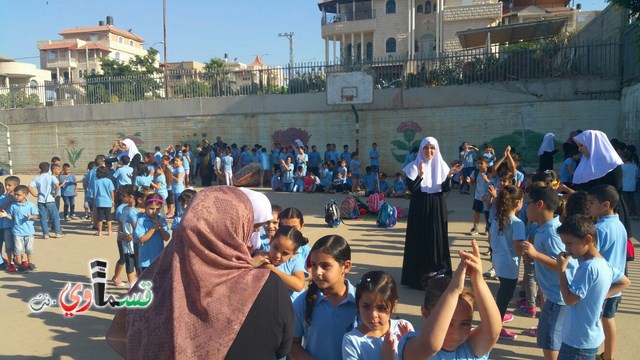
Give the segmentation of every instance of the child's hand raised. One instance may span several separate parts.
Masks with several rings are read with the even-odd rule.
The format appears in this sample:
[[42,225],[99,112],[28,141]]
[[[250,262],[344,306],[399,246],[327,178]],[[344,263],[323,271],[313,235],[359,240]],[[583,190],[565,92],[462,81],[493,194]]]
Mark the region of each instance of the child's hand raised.
[[396,347],[397,340],[393,337],[391,333],[391,328],[385,334],[383,340],[383,344],[381,360],[395,360],[397,356]]
[[467,267],[467,273],[472,281],[482,279],[483,274],[482,267],[482,262],[480,258],[480,254],[479,247],[477,242],[474,238],[472,241],[472,253],[467,252],[459,251],[459,254],[461,258],[461,262],[465,263]]
[[467,265],[465,261],[461,261],[456,270],[453,274],[449,287],[450,290],[454,290],[457,294],[461,294],[464,288],[466,275]]
[[567,271],[566,270],[571,257],[568,252],[563,252],[559,253],[556,259],[556,260],[559,270],[560,273]]

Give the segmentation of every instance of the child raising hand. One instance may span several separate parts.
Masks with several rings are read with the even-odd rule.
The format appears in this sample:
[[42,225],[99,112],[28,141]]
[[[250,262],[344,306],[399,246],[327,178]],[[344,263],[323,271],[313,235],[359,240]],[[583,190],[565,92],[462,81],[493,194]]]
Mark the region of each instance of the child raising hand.
[[[472,240],[473,253],[459,252],[461,259],[460,264],[451,278],[445,277],[437,277],[430,280],[426,289],[422,313],[425,321],[419,333],[410,333],[403,337],[398,346],[398,359],[416,360],[433,359],[487,359],[490,351],[496,343],[502,326],[502,322],[499,311],[490,291],[482,275],[482,267],[477,242]],[[478,309],[481,319],[481,323],[472,333],[471,324],[473,319],[474,301],[477,302]],[[473,290],[465,286],[465,276],[470,278]]]

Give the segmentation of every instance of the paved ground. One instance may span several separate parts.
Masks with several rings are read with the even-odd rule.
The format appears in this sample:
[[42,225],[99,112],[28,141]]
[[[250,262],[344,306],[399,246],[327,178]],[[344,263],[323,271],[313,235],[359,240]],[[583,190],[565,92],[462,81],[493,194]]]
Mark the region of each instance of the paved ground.
[[[114,238],[94,236],[86,220],[63,223],[64,239],[36,239],[34,262],[40,267],[38,271],[25,274],[0,273],[0,318],[4,329],[0,337],[0,359],[44,358],[65,359],[105,359],[118,358],[105,343],[104,336],[114,313],[107,308],[90,310],[66,319],[59,307],[47,307],[35,314],[28,306],[29,300],[41,293],[47,293],[55,299],[67,283],[90,285],[89,261],[102,258],[114,264],[118,256]],[[323,205],[332,197],[322,194],[285,194],[266,191],[271,201],[284,207],[299,207],[305,215],[304,234],[313,242],[326,234],[337,233],[349,240],[352,248],[354,267],[349,277],[354,283],[364,272],[375,269],[387,271],[399,281],[406,222],[401,222],[393,229],[377,229],[373,216],[350,222],[335,229],[328,228],[323,221]],[[633,285],[626,292],[617,317],[619,339],[616,359],[637,359],[640,352],[640,343],[636,343],[640,318],[640,267],[638,261],[630,263],[629,273]],[[537,320],[517,316],[507,327],[520,335],[513,341],[500,340],[491,354],[491,359],[535,359],[543,357],[535,345],[535,339],[524,334],[528,328],[536,325]],[[471,226],[471,197],[454,192],[447,198],[451,213],[449,228],[452,254],[460,249],[470,249],[470,236],[466,235]],[[402,287],[400,291],[400,304],[397,315],[411,321],[417,328],[422,324],[420,309],[423,293]],[[408,200],[391,198],[391,204],[408,208]],[[124,291],[109,286],[108,292],[117,295],[124,295]],[[489,283],[495,293],[499,283],[492,279]],[[640,234],[640,227],[636,221],[634,234]],[[31,176],[21,176],[24,184]],[[485,270],[491,264],[484,258]],[[486,250],[486,242],[480,241],[482,248]],[[346,196],[336,195],[339,202]],[[108,271],[110,277],[113,269],[110,265]],[[454,256],[454,267],[459,260]]]

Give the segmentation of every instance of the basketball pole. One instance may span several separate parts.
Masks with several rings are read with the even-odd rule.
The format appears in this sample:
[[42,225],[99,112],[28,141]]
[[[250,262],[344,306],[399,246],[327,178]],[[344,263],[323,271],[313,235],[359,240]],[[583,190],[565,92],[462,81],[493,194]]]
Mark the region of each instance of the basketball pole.
[[359,153],[359,115],[354,105],[352,104],[351,103],[351,108],[355,116],[355,151]]

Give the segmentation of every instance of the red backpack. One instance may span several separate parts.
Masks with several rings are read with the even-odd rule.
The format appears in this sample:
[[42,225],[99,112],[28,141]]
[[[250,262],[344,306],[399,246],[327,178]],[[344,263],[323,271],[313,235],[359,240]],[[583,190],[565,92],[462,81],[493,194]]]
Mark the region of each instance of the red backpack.
[[384,203],[384,194],[382,193],[376,193],[369,195],[367,202],[369,209],[372,213],[378,213],[382,204]]

